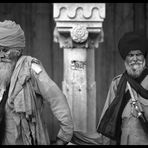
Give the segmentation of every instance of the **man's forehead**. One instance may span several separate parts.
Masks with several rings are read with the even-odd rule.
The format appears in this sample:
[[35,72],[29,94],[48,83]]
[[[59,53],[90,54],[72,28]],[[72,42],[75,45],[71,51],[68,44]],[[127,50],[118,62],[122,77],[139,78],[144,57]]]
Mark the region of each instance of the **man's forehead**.
[[142,53],[141,50],[132,50],[127,54],[133,54]]

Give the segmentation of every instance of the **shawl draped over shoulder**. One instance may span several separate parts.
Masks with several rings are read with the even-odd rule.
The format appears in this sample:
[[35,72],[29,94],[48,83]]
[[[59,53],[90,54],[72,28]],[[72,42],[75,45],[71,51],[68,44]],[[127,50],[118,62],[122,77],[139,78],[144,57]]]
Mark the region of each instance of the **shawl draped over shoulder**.
[[22,56],[18,61],[14,70],[11,81],[10,86],[8,97],[8,104],[11,109],[12,109],[13,113],[13,117],[17,125],[18,126],[22,126],[22,133],[23,141],[25,145],[45,145],[50,143],[49,141],[49,137],[45,126],[41,119],[40,112],[37,108],[38,108],[37,104],[38,104],[36,96],[32,86],[31,79],[31,70],[30,72],[31,66],[31,61],[34,59],[30,56]]

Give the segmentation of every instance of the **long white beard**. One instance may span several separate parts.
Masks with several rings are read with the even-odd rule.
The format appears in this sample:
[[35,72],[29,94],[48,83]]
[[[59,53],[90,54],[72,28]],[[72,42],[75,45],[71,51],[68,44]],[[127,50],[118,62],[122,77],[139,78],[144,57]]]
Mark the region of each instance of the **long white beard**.
[[128,74],[135,78],[139,77],[140,76],[142,72],[145,68],[146,63],[145,60],[142,62],[138,62],[140,63],[133,65],[135,64],[132,65],[128,64],[125,60],[125,66]]
[[12,63],[4,62],[0,62],[0,89],[7,89],[5,88],[9,85],[11,78],[13,72],[14,66]]

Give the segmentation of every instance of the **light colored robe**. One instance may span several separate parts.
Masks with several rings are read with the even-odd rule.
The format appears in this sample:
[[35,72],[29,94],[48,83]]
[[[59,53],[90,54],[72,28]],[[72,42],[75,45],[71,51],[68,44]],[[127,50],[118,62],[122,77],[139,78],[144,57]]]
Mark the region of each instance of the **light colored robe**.
[[[131,99],[130,99],[124,109],[122,115],[122,125],[121,127],[122,131],[120,145],[148,145],[148,135],[146,135],[140,124],[139,119],[138,119],[134,117],[133,116],[131,112]],[[99,124],[104,114],[108,107],[111,103],[115,97],[115,96],[117,92],[117,87],[119,83],[120,79],[122,75],[122,74],[113,79],[110,86],[105,104],[103,109],[102,112],[99,122]],[[148,100],[143,98],[132,89],[134,93],[134,97],[136,95],[138,95],[138,100],[139,100],[144,111],[147,119],[148,119]],[[102,143],[105,145],[109,145],[116,144],[116,142],[100,134],[102,137]],[[141,84],[144,88],[148,90],[148,76],[146,76],[142,82],[141,83]],[[127,85],[125,91],[127,91],[128,90]]]
[[[57,136],[63,140],[68,142],[71,140],[73,133],[73,124],[69,106],[66,99],[64,95],[58,87],[50,78],[44,69],[41,63],[36,63],[38,60],[29,56],[22,56],[18,61],[15,67],[11,80],[8,98],[5,109],[6,111],[6,133],[5,138],[3,144],[10,145],[30,145],[31,143],[30,130],[34,140],[38,145],[46,145],[50,144],[50,141],[46,125],[42,118],[43,102],[49,103],[52,111],[55,116],[58,120],[60,125],[60,129]],[[32,62],[38,65],[39,70],[36,71],[32,69]]]

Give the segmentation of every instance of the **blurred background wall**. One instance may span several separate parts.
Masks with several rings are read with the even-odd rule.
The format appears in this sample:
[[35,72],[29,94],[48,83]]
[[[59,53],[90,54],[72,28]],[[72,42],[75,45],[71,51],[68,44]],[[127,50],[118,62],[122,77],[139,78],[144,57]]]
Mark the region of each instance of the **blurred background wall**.
[[[117,44],[120,38],[125,32],[130,31],[136,30],[142,32],[148,37],[148,3],[106,3],[106,17],[103,25],[104,35],[104,42],[100,44],[99,48],[95,50],[95,67],[96,83],[97,85],[96,90],[97,102],[96,106],[97,110],[97,123],[101,114],[106,98],[107,94],[112,78],[117,75],[124,71],[124,65],[122,60],[118,52]],[[60,88],[62,88],[63,72],[63,50],[59,48],[59,44],[53,42],[53,32],[55,25],[53,18],[53,3],[0,3],[0,21],[8,20],[12,20],[21,25],[21,26],[25,33],[26,39],[26,49],[24,50],[24,54],[33,56],[41,60],[47,72],[53,80],[57,83]],[[45,118],[48,125],[49,133],[52,141],[54,141],[56,137],[59,127],[58,122],[52,114],[48,105],[46,105],[44,110],[45,114]]]

